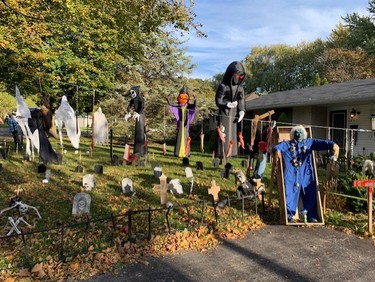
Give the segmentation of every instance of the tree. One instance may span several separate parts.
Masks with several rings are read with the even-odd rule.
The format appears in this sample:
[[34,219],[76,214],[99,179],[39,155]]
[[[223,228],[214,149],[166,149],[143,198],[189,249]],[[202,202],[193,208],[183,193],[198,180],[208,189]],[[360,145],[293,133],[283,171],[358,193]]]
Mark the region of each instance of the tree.
[[349,31],[348,40],[348,48],[353,49],[359,47],[363,48],[366,52],[372,56],[375,56],[375,26],[374,22],[375,16],[375,0],[370,0],[368,10],[370,15],[366,16],[361,16],[357,13],[348,14],[343,18]]
[[[139,66],[135,71],[140,71],[139,77],[145,74],[142,70],[147,62],[147,49],[152,49],[150,37],[164,36],[166,30],[170,30],[168,37],[178,31],[183,32],[196,31],[199,36],[203,35],[199,30],[200,25],[194,22],[193,3],[189,5],[182,1],[172,0],[165,1],[161,0],[152,1],[144,0],[113,0],[109,1],[77,0],[67,1],[63,0],[47,1],[32,0],[28,1],[12,1],[2,0],[0,4],[0,62],[1,80],[5,82],[10,92],[15,84],[23,84],[24,94],[40,92],[40,77],[43,82],[43,91],[58,97],[66,94],[70,100],[77,92],[76,85],[86,90],[91,89],[97,89],[97,99],[103,99],[107,92],[113,92],[118,83],[118,77],[122,75],[124,71]],[[83,109],[90,101],[91,91],[82,91]],[[169,73],[173,73],[173,65]]]
[[331,83],[335,83],[342,82],[355,79],[363,79],[373,77],[375,72],[375,60],[361,48],[357,48],[356,50],[349,50],[338,48],[334,48],[332,49],[326,49],[320,57],[319,61],[323,69],[322,73]]

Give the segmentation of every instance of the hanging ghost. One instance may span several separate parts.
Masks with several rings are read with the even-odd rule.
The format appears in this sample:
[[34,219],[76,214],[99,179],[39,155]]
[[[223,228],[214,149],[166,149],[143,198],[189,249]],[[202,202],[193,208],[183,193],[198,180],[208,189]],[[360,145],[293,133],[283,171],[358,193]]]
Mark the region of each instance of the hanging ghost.
[[244,98],[245,94],[244,89],[242,84],[246,76],[243,65],[239,61],[235,61],[230,63],[226,70],[223,79],[216,92],[215,101],[218,108],[218,127],[225,137],[224,138],[218,138],[218,142],[215,154],[221,158],[225,158],[237,155],[238,150],[237,149],[237,124],[243,119],[245,111],[245,103]]
[[29,156],[34,155],[34,148],[36,148],[39,152],[39,132],[40,131],[36,130],[32,133],[29,127],[29,125],[28,120],[31,119],[31,114],[30,110],[20,92],[18,87],[16,85],[16,95],[17,107],[16,118],[15,118],[19,125],[26,139],[26,155]]
[[[140,86],[133,86],[128,92],[131,98],[129,104],[127,108],[127,113],[125,117],[126,122],[131,116],[135,121],[135,128],[134,143],[134,147],[133,154],[139,154],[142,156],[147,153],[147,144],[145,130],[144,102],[144,99],[140,93]],[[133,114],[130,112],[133,108]]]
[[56,125],[58,129],[61,147],[63,147],[62,133],[62,129],[63,125],[65,126],[69,140],[75,149],[79,148],[80,137],[81,133],[80,129],[75,112],[69,104],[65,95],[61,98],[61,104],[55,113]]
[[93,114],[93,122],[92,126],[93,136],[93,144],[96,145],[103,145],[107,143],[108,141],[108,123],[106,118],[100,106],[97,111]]
[[175,105],[171,104],[168,97],[166,99],[169,106],[170,110],[173,114],[176,120],[176,126],[177,134],[174,151],[174,155],[182,158],[186,157],[190,155],[190,144],[189,127],[193,120],[194,120],[196,107],[196,100],[193,94],[194,103],[189,103],[190,97],[186,86],[183,86],[177,98],[178,104]]

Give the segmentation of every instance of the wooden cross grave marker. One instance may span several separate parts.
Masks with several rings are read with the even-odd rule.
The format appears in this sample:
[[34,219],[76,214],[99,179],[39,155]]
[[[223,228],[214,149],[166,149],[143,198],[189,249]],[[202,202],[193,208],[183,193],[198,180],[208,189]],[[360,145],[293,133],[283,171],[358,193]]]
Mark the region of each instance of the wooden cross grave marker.
[[219,201],[218,193],[220,192],[220,187],[216,185],[216,184],[215,180],[212,180],[211,183],[211,188],[208,189],[208,194],[212,195],[213,197],[213,199],[215,203]]

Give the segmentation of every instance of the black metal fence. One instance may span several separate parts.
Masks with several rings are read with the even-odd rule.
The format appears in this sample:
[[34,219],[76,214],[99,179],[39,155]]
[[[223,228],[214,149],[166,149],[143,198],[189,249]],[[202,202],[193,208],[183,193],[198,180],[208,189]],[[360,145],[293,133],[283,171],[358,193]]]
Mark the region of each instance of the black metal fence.
[[[0,237],[1,246],[7,246],[7,249],[12,248],[19,248],[22,244],[23,252],[19,250],[18,254],[23,254],[23,263],[25,267],[30,267],[35,263],[36,257],[42,249],[52,248],[52,256],[59,261],[63,261],[68,257],[72,257],[92,251],[102,250],[115,244],[115,239],[120,237],[122,242],[133,242],[138,239],[145,240],[150,240],[152,235],[172,233],[177,230],[182,230],[196,227],[200,225],[215,225],[219,223],[224,223],[233,219],[233,217],[220,219],[221,212],[227,207],[235,207],[242,211],[234,217],[244,219],[252,213],[246,211],[249,204],[254,205],[253,215],[258,213],[258,204],[257,197],[251,196],[239,198],[228,198],[218,203],[203,201],[198,201],[194,203],[177,206],[171,206],[164,208],[149,208],[141,210],[129,210],[125,213],[100,218],[92,219],[88,217],[81,222],[67,225],[63,223],[51,228],[27,231],[20,229],[20,233]],[[264,213],[264,196],[262,193],[262,205]]]

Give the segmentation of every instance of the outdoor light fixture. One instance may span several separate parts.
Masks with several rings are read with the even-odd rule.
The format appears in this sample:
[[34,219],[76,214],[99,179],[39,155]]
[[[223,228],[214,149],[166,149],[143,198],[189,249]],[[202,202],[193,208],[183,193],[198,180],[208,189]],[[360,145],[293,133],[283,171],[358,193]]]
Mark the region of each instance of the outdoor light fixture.
[[350,113],[351,120],[353,120],[353,118],[357,116],[357,115],[361,113],[359,112],[357,112],[353,107],[352,110]]

